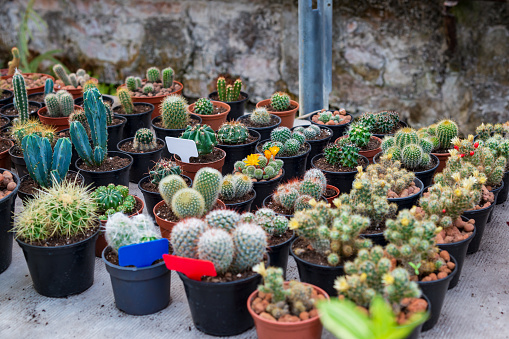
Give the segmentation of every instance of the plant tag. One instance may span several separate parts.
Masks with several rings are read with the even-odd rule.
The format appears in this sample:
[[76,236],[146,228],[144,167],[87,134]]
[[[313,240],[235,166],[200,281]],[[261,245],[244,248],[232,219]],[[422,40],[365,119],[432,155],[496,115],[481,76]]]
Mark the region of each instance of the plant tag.
[[184,139],[171,137],[165,137],[166,144],[169,152],[173,154],[177,154],[180,158],[182,162],[189,162],[190,157],[197,157],[198,153],[196,145],[193,140]]
[[165,238],[142,243],[129,245],[120,247],[118,251],[119,263],[120,266],[126,266],[133,265],[137,267],[146,267],[152,265],[153,262],[159,259],[162,259],[163,255],[169,253],[169,244],[168,239]]
[[202,276],[217,276],[217,273],[213,264],[211,261],[195,259],[188,258],[182,257],[166,254],[162,255],[168,269],[180,272],[187,276],[189,278],[193,280],[200,281]]

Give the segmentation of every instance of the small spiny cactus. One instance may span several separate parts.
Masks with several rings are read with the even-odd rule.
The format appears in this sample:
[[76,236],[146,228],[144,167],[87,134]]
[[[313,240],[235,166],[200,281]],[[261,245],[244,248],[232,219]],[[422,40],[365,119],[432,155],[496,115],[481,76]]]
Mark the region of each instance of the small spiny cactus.
[[71,86],[72,84],[70,79],[62,65],[58,64],[56,64],[53,66],[53,70],[54,72],[57,76],[64,84],[66,86]]
[[142,214],[134,216],[131,218],[122,213],[118,212],[109,217],[106,223],[105,230],[105,239],[116,253],[120,247],[135,244],[156,240],[162,238],[159,229],[155,227],[153,221],[147,216]]
[[242,144],[247,140],[249,136],[249,132],[248,128],[244,125],[240,123],[235,121],[230,121],[232,122],[227,122],[221,125],[217,133],[217,138],[221,144]]
[[186,111],[187,104],[186,100],[180,95],[170,95],[164,99],[161,105],[162,125],[163,123],[164,128],[171,129],[183,129],[187,127],[189,116],[187,110]]
[[147,70],[146,75],[147,81],[151,83],[159,82],[161,79],[161,71],[156,67],[151,67]]
[[163,69],[162,74],[162,83],[164,88],[171,88],[173,84],[174,80],[174,70],[170,67]]
[[270,101],[271,106],[277,111],[279,111],[279,112],[288,110],[290,106],[290,98],[288,94],[281,92],[276,92],[271,96]]
[[271,117],[269,112],[268,112],[266,108],[256,108],[249,117],[250,121],[256,125],[265,126],[269,125],[271,121]]
[[145,128],[141,128],[136,131],[135,136],[133,140],[133,148],[138,151],[143,152],[152,151],[157,148],[157,139],[154,133],[151,129]]
[[213,104],[210,99],[205,98],[201,98],[196,101],[194,108],[194,113],[202,115],[212,115],[214,110],[214,108]]
[[132,104],[131,94],[128,89],[121,87],[120,86],[117,90],[117,95],[121,104],[121,105],[124,110],[126,114],[132,114],[134,109],[133,102]]

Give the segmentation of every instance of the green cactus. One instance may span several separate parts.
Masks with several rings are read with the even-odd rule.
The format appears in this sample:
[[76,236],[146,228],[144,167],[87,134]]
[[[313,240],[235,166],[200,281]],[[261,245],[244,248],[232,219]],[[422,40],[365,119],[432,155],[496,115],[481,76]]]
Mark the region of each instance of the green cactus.
[[262,227],[263,230],[269,235],[280,236],[288,230],[288,226],[289,222],[287,218],[283,216],[278,215],[272,210],[268,208],[259,208],[253,216],[251,221],[247,220],[247,216],[245,212],[240,218],[245,222],[253,222]]
[[266,108],[256,108],[249,116],[250,121],[254,124],[261,126],[267,126],[269,125],[271,121],[271,117],[269,112],[268,112]]
[[291,138],[293,139],[288,139],[284,144],[283,148],[280,152],[281,156],[285,156],[289,157],[297,155],[301,146],[301,145],[298,140]]
[[241,79],[237,79],[234,83],[233,86],[233,90],[229,99],[228,102],[232,102],[237,101],[240,99],[240,94],[242,87],[242,83]]
[[144,85],[142,89],[143,93],[148,94],[153,92],[154,90],[154,88],[152,84],[150,83],[148,83]]
[[13,101],[17,111],[18,111],[19,120],[23,123],[29,122],[29,107],[26,88],[25,80],[22,74],[16,69],[16,71],[12,78],[12,83],[14,95]]
[[232,238],[225,230],[212,228],[204,232],[200,237],[198,243],[198,259],[211,261],[214,265],[217,273],[221,274],[226,272],[230,266],[233,260],[235,248]]
[[226,102],[227,100],[226,85],[226,81],[224,77],[219,77],[217,80],[217,87],[218,97],[220,101]]
[[105,227],[105,237],[107,242],[116,253],[120,247],[160,239],[161,235],[158,227],[156,228],[151,218],[142,214],[134,216],[131,218],[122,213],[118,212],[108,217]]
[[143,83],[141,78],[139,77],[135,77],[135,81],[137,88],[141,88]]
[[209,227],[222,229],[230,233],[235,229],[240,221],[240,215],[236,212],[232,210],[215,210],[210,212],[205,216],[205,220]]
[[57,77],[63,82],[65,86],[71,86],[72,84],[70,79],[62,65],[58,64],[56,64],[53,66],[53,70]]
[[316,200],[320,200],[322,196],[325,191],[325,188],[322,181],[319,178],[309,177],[308,178],[304,178],[300,183],[298,191],[300,195],[306,195],[310,196]]
[[212,153],[217,143],[216,135],[213,129],[208,125],[204,124],[204,125],[197,124],[193,126],[188,126],[180,138],[185,139],[192,140],[195,142],[199,155],[203,155]]
[[284,111],[288,110],[290,106],[290,98],[288,94],[281,92],[276,92],[271,96],[270,101],[271,106],[277,111],[281,112]]
[[293,132],[291,136],[291,138],[297,140],[299,144],[299,147],[305,143],[306,142],[306,138],[304,134],[300,132]]
[[200,219],[196,218],[188,218],[176,224],[173,228],[171,234],[171,242],[173,250],[173,254],[179,256],[189,258],[198,258],[198,242],[200,237],[208,228],[207,223]]
[[380,157],[379,162],[368,166],[365,172],[358,174],[358,178],[364,178],[375,181],[381,180],[385,182],[379,184],[384,185],[394,192],[399,195],[402,191],[410,186],[416,178],[414,173],[406,170],[401,167],[401,163],[398,161],[392,161],[389,157],[384,155],[385,156]]
[[194,113],[196,114],[205,115],[210,115],[214,114],[214,108],[213,104],[210,99],[205,98],[201,98],[196,101],[194,109]]
[[307,140],[313,139],[320,135],[321,131],[320,127],[319,127],[315,125],[310,125],[310,126],[304,129],[303,132],[303,133]]
[[138,151],[141,152],[154,151],[157,147],[157,139],[153,130],[146,128],[141,128],[136,131],[135,136],[133,140],[133,148]]
[[436,135],[440,142],[441,149],[447,149],[451,147],[451,143],[452,139],[458,136],[458,127],[454,121],[448,120],[443,120],[437,124],[436,129]]
[[151,67],[147,70],[146,75],[147,82],[154,83],[159,82],[161,79],[161,74],[160,70],[156,67]]
[[264,284],[258,286],[258,291],[265,293],[270,293],[272,296],[272,304],[278,303],[282,301],[285,301],[290,292],[289,290],[284,288],[283,269],[279,267],[268,267],[263,274]]
[[28,120],[27,122],[23,122],[19,119],[15,119],[12,125],[9,130],[9,134],[10,138],[14,140],[14,144],[21,147],[23,138],[28,135],[35,134],[41,137],[47,138],[52,146],[56,141],[56,137],[55,128],[49,125],[44,125],[38,120]]
[[164,88],[171,88],[173,84],[174,80],[174,70],[170,67],[163,69],[162,74],[162,83]]
[[[135,79],[136,78],[132,76],[128,76],[130,77],[127,77],[125,82],[126,84],[126,89],[129,91],[135,91],[139,87]],[[118,95],[118,89],[117,91],[117,97]]]
[[92,192],[91,196],[97,203],[100,214],[104,214],[99,217],[100,220],[107,220],[109,216],[117,212],[121,212],[128,215],[134,212],[136,201],[132,195],[129,195],[129,191],[128,187],[120,185],[109,184],[108,186],[102,186],[98,187]]
[[48,115],[51,117],[56,117],[60,116],[60,109],[59,100],[56,94],[50,94],[46,95],[44,99],[47,109]]
[[67,77],[69,77],[69,81],[70,81],[72,86],[76,88],[79,86],[77,79],[76,74],[72,73]]
[[73,113],[74,109],[74,102],[73,98],[71,94],[65,90],[60,90],[55,94],[50,94],[45,97],[45,102],[48,108],[48,114],[52,117],[68,117]]
[[179,175],[181,174],[181,170],[179,166],[173,161],[163,158],[162,158],[156,162],[154,166],[150,169],[149,174],[150,180],[152,184],[158,185],[162,179],[172,174]]
[[415,144],[410,144],[405,146],[401,151],[401,161],[407,168],[412,169],[419,167],[423,162],[423,158],[424,154],[426,154],[420,146]]
[[413,129],[408,127],[407,128],[403,128],[397,131],[394,137],[395,141],[395,144],[401,149],[410,144],[418,144],[419,140],[419,137],[417,133],[418,132]]
[[132,102],[131,95],[128,89],[121,87],[120,86],[117,90],[117,95],[121,104],[121,105],[124,110],[126,114],[132,114],[134,109],[133,103]]
[[503,138],[500,134],[495,134],[494,136],[487,139],[484,145],[485,147],[489,148],[492,152],[495,158],[503,157],[506,161],[509,160],[509,139],[507,139]]
[[233,145],[245,143],[249,136],[249,132],[248,128],[244,125],[240,123],[235,121],[230,121],[232,122],[227,122],[221,125],[217,133],[217,138],[221,144],[227,144],[235,144]]
[[331,165],[336,166],[341,166],[349,168],[356,168],[358,165],[359,153],[359,149],[357,146],[345,143],[341,145],[335,144],[331,144],[324,148],[324,155],[325,161]]
[[272,141],[284,143],[291,138],[292,133],[290,129],[286,127],[278,127],[274,129],[270,132],[270,137]]
[[294,206],[296,201],[300,196],[298,188],[294,187],[293,183],[291,182],[289,183],[280,185],[277,189],[273,196],[273,202],[290,212],[294,210]]
[[221,173],[217,170],[209,167],[205,167],[199,169],[195,176],[192,187],[202,195],[205,203],[205,212],[210,211],[214,205],[215,205],[221,189],[222,177]]
[[187,104],[186,100],[180,95],[170,95],[164,99],[161,105],[162,125],[167,129],[185,129],[188,123],[189,115],[186,108]]
[[90,135],[90,130],[88,125],[87,118],[83,109],[79,108],[75,110],[69,116],[69,122],[70,124],[74,121],[80,122],[82,124],[86,131],[87,135]]
[[171,201],[171,208],[175,215],[180,219],[184,219],[188,217],[201,217],[205,212],[205,202],[203,197],[197,190],[190,188],[184,188],[175,192]]
[[54,92],[54,81],[52,79],[48,78],[47,78],[45,82],[44,93],[45,96],[49,94]]
[[333,113],[329,111],[324,111],[326,112],[322,112],[318,113],[318,121],[325,123],[329,122],[329,121],[333,120]]
[[263,257],[266,251],[267,243],[267,238],[265,233],[261,227],[251,224],[240,224],[233,230],[232,235],[235,250],[235,254],[231,266],[232,271],[237,272],[241,272],[249,269],[255,265],[263,261]]
[[486,124],[482,123],[481,125],[476,128],[476,133],[479,139],[483,141],[485,141],[489,139],[494,131],[493,125],[488,123],[489,124]]
[[159,184],[158,189],[163,199],[168,206],[171,206],[172,199],[176,192],[182,189],[187,188],[187,185],[185,181],[181,176],[175,174],[171,174],[167,176],[160,180]]
[[274,159],[272,155],[269,161],[264,155],[260,154],[251,154],[246,158],[241,161],[235,162],[234,167],[235,172],[239,172],[246,175],[251,178],[259,180],[267,180],[275,177],[278,175],[284,164],[282,160],[278,159]]
[[382,140],[381,147],[383,152],[386,153],[390,148],[395,146],[395,138],[391,136],[387,136]]
[[354,145],[359,148],[362,148],[368,145],[370,141],[371,135],[371,134],[368,127],[361,124],[352,124],[348,132],[348,137],[347,135],[348,142]]
[[97,82],[93,80],[87,80],[83,85],[83,89],[82,87],[83,93],[84,93],[88,91],[89,89],[93,88],[98,89],[97,86]]
[[17,47],[13,47],[11,50],[12,57],[13,57],[11,61],[8,62],[8,69],[7,76],[12,76],[19,67],[20,63],[20,55],[19,51]]
[[231,200],[243,197],[251,191],[253,187],[253,183],[250,177],[244,174],[240,173],[236,173],[234,174],[230,174],[225,176],[222,181],[221,190],[220,194],[222,199]]

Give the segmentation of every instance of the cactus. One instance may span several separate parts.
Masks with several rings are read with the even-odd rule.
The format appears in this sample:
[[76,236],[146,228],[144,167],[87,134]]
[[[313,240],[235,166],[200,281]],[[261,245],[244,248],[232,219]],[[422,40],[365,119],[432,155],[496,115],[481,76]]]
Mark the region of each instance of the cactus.
[[8,69],[7,76],[11,76],[15,74],[15,71],[19,68],[20,60],[20,56],[19,51],[17,47],[13,47],[11,50],[12,56],[13,57],[11,61],[8,62]]
[[143,93],[148,94],[153,92],[154,90],[153,85],[151,83],[147,83],[142,89]]
[[359,155],[359,148],[354,145],[346,143],[341,145],[335,144],[331,144],[324,148],[324,155],[325,161],[331,165],[336,166],[341,166],[349,168],[353,168],[357,167],[358,163]]
[[288,94],[281,92],[276,92],[271,96],[270,101],[271,106],[277,111],[279,111],[279,112],[288,110],[290,106],[290,98]]
[[234,174],[230,174],[225,176],[222,181],[221,190],[220,194],[223,199],[228,200],[238,199],[243,197],[251,191],[253,187],[253,184],[251,180],[247,175],[240,173],[236,173]]
[[[126,83],[126,87],[128,91],[135,91],[139,87],[135,79],[136,78],[132,76],[128,76],[130,77],[127,77],[125,83]],[[120,88],[117,91],[117,97],[118,95],[118,91]]]
[[270,137],[272,141],[284,143],[291,138],[292,133],[290,129],[286,127],[278,127],[274,129],[270,132]]
[[85,113],[83,109],[79,108],[75,110],[69,116],[69,123],[72,123],[73,121],[77,121],[81,123],[85,129],[88,136],[89,134],[90,136],[90,131]]
[[108,186],[101,186],[96,188],[91,194],[92,198],[96,201],[100,214],[104,214],[99,217],[100,220],[107,220],[109,216],[117,212],[121,212],[128,215],[135,211],[136,201],[132,195],[129,195],[129,191],[128,187],[120,185],[109,184]]
[[506,161],[509,160],[509,139],[506,139],[501,136],[502,135],[496,134],[492,137],[488,138],[484,144],[485,147],[489,148],[492,152],[495,158],[503,157]]
[[[258,286],[258,291],[265,293],[270,293],[272,296],[271,304],[275,304],[280,302],[285,301],[290,291],[284,288],[283,269],[279,267],[269,267],[266,269],[258,270],[256,266],[252,269],[258,273],[262,274],[264,284]],[[265,264],[261,263],[260,266]]]
[[51,93],[53,93],[54,89],[54,83],[52,79],[48,78],[47,78],[45,82],[44,93],[45,96]]
[[451,143],[452,139],[458,136],[458,127],[454,121],[448,120],[443,120],[437,124],[436,129],[436,135],[440,142],[440,149],[447,149],[451,147]]
[[173,250],[173,254],[179,256],[189,258],[198,258],[198,242],[199,238],[207,229],[207,223],[200,219],[196,218],[188,218],[176,224],[173,228],[171,234],[171,242]]
[[51,117],[56,117],[60,116],[60,110],[59,99],[56,94],[50,94],[46,95],[44,99],[47,109],[48,115]]
[[307,141],[308,140],[313,139],[320,135],[321,133],[321,128],[315,125],[310,125],[310,126],[304,129],[302,133],[303,133]]
[[170,95],[164,99],[161,105],[162,125],[167,129],[183,129],[187,127],[189,116],[187,110],[186,111],[187,104],[186,100],[180,95]]
[[198,124],[193,126],[188,126],[180,138],[185,139],[192,140],[195,142],[199,155],[209,154],[213,152],[214,148],[217,144],[216,136],[214,130],[210,126],[205,124],[203,125]]
[[142,214],[129,218],[124,213],[117,212],[109,217],[105,226],[105,237],[107,242],[116,253],[120,247],[135,244],[156,240],[162,238],[158,227],[156,228],[151,218]]
[[261,126],[265,126],[269,125],[271,121],[271,117],[269,112],[268,112],[266,108],[256,108],[249,117],[250,121],[254,124]]
[[98,90],[97,83],[97,81],[95,80],[88,80],[82,85],[82,89],[83,93],[87,92],[90,89],[94,88]]
[[119,99],[120,103],[126,114],[132,114],[134,109],[134,108],[129,90],[125,88],[119,87],[117,90],[117,95]]
[[415,170],[421,167],[426,168],[431,162],[430,152],[435,148],[428,133],[420,133],[410,128],[403,128],[396,132],[395,137],[386,137],[382,142],[382,150],[385,155],[390,155],[393,161],[400,161],[404,167],[410,170]]
[[288,157],[297,155],[305,141],[302,137],[296,133],[292,133],[290,129],[286,127],[278,127],[271,131],[271,142],[266,142],[262,147],[263,152],[267,150],[272,146],[277,145],[279,149],[278,155],[284,157]]
[[198,243],[198,255],[199,259],[211,261],[214,265],[217,273],[221,274],[226,272],[232,263],[234,254],[234,244],[231,236],[226,231],[219,229],[209,229],[200,236]]
[[259,180],[267,180],[275,177],[278,175],[284,164],[282,160],[278,159],[274,159],[274,155],[270,154],[269,158],[261,154],[251,154],[241,161],[235,162],[234,167],[235,172],[239,172],[248,176],[251,178]]
[[241,91],[242,87],[242,81],[239,79],[237,79],[234,83],[233,87],[233,91],[231,97],[229,101],[230,102],[238,101],[240,98]]
[[161,74],[160,70],[156,67],[151,67],[147,70],[146,75],[147,82],[154,83],[159,82],[161,79]]
[[53,70],[57,77],[63,82],[65,86],[71,86],[72,84],[70,79],[62,65],[58,64],[56,64],[53,66]]
[[217,88],[218,96],[219,100],[225,102],[227,101],[226,88],[226,81],[224,77],[219,77],[217,80]]
[[74,102],[73,98],[71,94],[65,90],[59,90],[56,94],[56,95],[58,99],[59,107],[59,111],[57,116],[63,117],[67,117],[74,112]]
[[224,230],[230,233],[236,228],[240,220],[240,216],[237,212],[230,210],[215,210],[210,212],[206,215],[205,220],[210,227],[215,228],[219,228]]
[[163,69],[162,74],[162,80],[163,88],[171,88],[173,84],[174,80],[174,70],[170,67]]
[[382,111],[377,113],[367,112],[360,117],[358,122],[368,127],[371,133],[382,134],[388,134],[392,132],[399,124],[400,120],[398,112],[392,111]]
[[385,182],[379,184],[387,186],[392,191],[399,195],[403,190],[410,187],[416,178],[414,173],[401,168],[401,163],[398,161],[393,161],[387,156],[382,156],[377,164],[373,164],[368,166],[365,172],[360,173],[358,178],[362,177],[372,181],[381,180]]
[[306,139],[305,135],[301,132],[293,132],[291,136],[291,138],[296,140],[299,144],[299,147],[305,143]]
[[371,134],[368,127],[361,124],[352,124],[348,132],[348,137],[347,135],[348,142],[355,146],[359,148],[362,148],[368,145],[371,137]]
[[206,115],[210,115],[214,114],[214,107],[210,99],[205,98],[201,98],[196,101],[194,108],[194,112],[195,114]]
[[273,196],[273,202],[289,212],[290,215],[294,208],[295,203],[300,195],[298,189],[294,187],[294,182],[289,183],[280,185],[277,189]]
[[138,151],[141,152],[154,151],[157,147],[157,139],[154,133],[151,129],[145,128],[141,128],[136,131],[135,136],[133,140],[133,148]]
[[181,174],[181,170],[179,166],[173,161],[162,158],[156,162],[154,166],[150,169],[149,174],[150,180],[152,184],[158,185],[162,179],[172,174],[179,175]]
[[41,137],[47,138],[52,146],[56,141],[56,137],[55,128],[49,125],[44,125],[38,120],[30,120],[23,122],[19,119],[15,119],[9,131],[10,138],[14,140],[15,145],[17,145],[21,147],[23,138],[28,135],[35,134]]
[[257,225],[247,223],[238,225],[232,232],[233,243],[235,248],[235,254],[230,268],[235,272],[241,272],[249,269],[255,265],[261,262],[266,251],[267,243],[267,238],[265,233],[262,228]]
[[171,208],[175,215],[180,219],[184,219],[188,217],[200,217],[206,212],[205,207],[205,202],[203,197],[197,190],[190,188],[184,188],[179,190],[173,195],[173,199],[171,201]]
[[160,180],[159,184],[158,189],[163,199],[168,206],[171,206],[172,199],[176,192],[182,189],[187,188],[187,185],[184,179],[178,175],[172,174],[167,176]]
[[202,195],[205,203],[205,211],[210,211],[214,205],[215,205],[221,189],[222,177],[221,173],[217,170],[209,167],[205,167],[199,169],[195,176],[192,187]]
[[[258,209],[252,219],[252,223],[253,222],[262,227],[263,230],[269,235],[280,236],[285,233],[288,229],[289,222],[287,218],[283,216],[277,215],[273,210],[266,208]],[[241,216],[241,220],[246,221],[246,213]]]
[[408,128],[403,128],[397,131],[394,137],[395,141],[395,144],[401,149],[410,144],[418,144],[419,140],[419,137],[417,133],[418,132],[411,128],[406,127]]
[[13,101],[18,112],[19,118],[22,123],[28,122],[29,118],[29,107],[26,88],[25,80],[22,74],[17,70],[16,71],[12,78],[12,84],[14,93],[14,97]]
[[69,77],[69,81],[70,81],[72,86],[76,88],[78,87],[78,81],[76,77],[76,74],[72,73],[67,77]]
[[142,86],[142,79],[139,77],[135,77],[135,81],[137,88],[141,88]]
[[217,133],[217,138],[221,144],[240,144],[245,143],[249,136],[249,132],[248,128],[244,125],[240,123],[235,121],[230,121],[232,122],[227,122],[221,125]]

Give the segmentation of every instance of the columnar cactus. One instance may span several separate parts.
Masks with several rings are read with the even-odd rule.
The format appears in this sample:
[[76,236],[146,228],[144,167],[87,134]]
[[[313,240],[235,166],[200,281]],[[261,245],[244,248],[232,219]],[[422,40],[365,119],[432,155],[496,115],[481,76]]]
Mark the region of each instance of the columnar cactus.
[[135,199],[131,194],[130,196],[128,187],[120,185],[109,184],[108,186],[101,186],[96,188],[91,195],[98,205],[99,212],[105,214],[98,217],[102,220],[106,220],[110,214],[111,215],[117,212],[121,212],[129,215],[134,211],[136,203]]
[[249,132],[248,128],[244,125],[240,123],[235,121],[230,121],[232,122],[227,122],[221,125],[217,133],[217,138],[221,144],[242,144],[247,140],[249,136]]
[[132,114],[134,109],[134,108],[129,90],[125,88],[119,87],[117,90],[117,95],[119,99],[120,103],[126,114]]
[[221,185],[223,177],[219,171],[215,169],[209,167],[205,167],[199,169],[195,176],[192,187],[202,195],[205,203],[205,211],[209,211],[215,205],[221,189]]
[[194,113],[202,115],[212,115],[214,112],[214,108],[213,104],[210,99],[206,98],[201,98],[196,101],[194,108]]
[[213,152],[214,148],[217,144],[216,136],[214,130],[210,126],[205,124],[203,125],[198,124],[193,126],[188,126],[180,138],[185,139],[192,140],[195,142],[199,155],[209,154]]
[[26,88],[25,80],[22,74],[17,70],[16,71],[12,78],[12,83],[14,94],[14,103],[18,112],[19,118],[22,123],[28,122],[29,118],[29,107]]
[[185,129],[188,123],[189,115],[186,109],[187,105],[187,101],[183,97],[179,95],[170,95],[164,99],[161,105],[162,123],[164,128],[171,129]]
[[149,171],[150,182],[156,185],[159,185],[160,181],[171,174],[180,175],[181,171],[180,167],[173,161],[163,158],[161,158]]
[[340,145],[336,144],[331,144],[327,146],[324,150],[324,157],[325,161],[331,165],[336,166],[341,166],[350,168],[354,168],[358,166],[359,152],[359,148],[356,146],[348,143],[344,143]]
[[159,82],[161,79],[161,74],[160,70],[156,67],[151,67],[147,70],[146,74],[147,82],[156,83],[154,82]]
[[158,227],[155,227],[153,222],[150,217],[142,214],[130,218],[123,213],[117,212],[109,217],[105,226],[105,237],[107,242],[116,253],[120,247],[135,244],[156,240],[162,238]]
[[238,199],[243,197],[251,191],[253,187],[253,183],[250,177],[244,174],[240,173],[236,173],[234,174],[230,174],[225,176],[222,181],[221,190],[220,194],[223,199],[228,200]]
[[[139,87],[137,82],[136,81],[135,77],[131,76],[129,76],[128,78],[127,76],[125,83],[126,83],[126,87],[128,91],[135,91]],[[118,92],[117,90],[117,94],[118,96]]]
[[13,57],[11,61],[8,62],[8,71],[7,75],[10,76],[14,75],[16,70],[19,68],[20,60],[20,56],[19,51],[17,47],[13,47],[11,50],[12,56]]
[[45,96],[45,103],[47,107],[48,111],[48,115],[51,117],[68,117],[73,113],[74,109],[74,102],[73,98],[71,94],[65,90],[60,90],[55,94],[51,93]]
[[266,108],[256,108],[249,117],[250,121],[254,124],[258,125],[263,126],[269,125],[271,121],[271,117],[269,112],[268,112]]
[[97,81],[91,79],[84,82],[82,86],[83,93],[87,92],[90,89],[94,88],[98,90],[97,83]]
[[[249,155],[241,161],[237,161],[234,165],[235,172],[239,172],[248,176],[251,178],[259,180],[267,180],[275,177],[278,175],[284,164],[282,160],[274,158],[274,153],[267,157],[267,152],[266,155],[258,154],[253,154]],[[277,155],[278,148],[271,148]],[[268,153],[271,153],[270,149]]]
[[289,109],[290,105],[290,98],[288,94],[281,92],[276,92],[271,96],[270,101],[271,106],[277,111],[285,111]]
[[54,81],[52,79],[48,78],[47,78],[45,82],[44,93],[45,96],[49,94],[54,92]]
[[228,99],[228,102],[231,102],[238,101],[240,97],[240,93],[242,88],[242,81],[239,79],[238,79],[234,82],[233,87],[233,89],[231,93],[231,95]]
[[448,120],[443,120],[437,124],[436,129],[436,135],[440,142],[440,147],[443,149],[447,149],[451,147],[451,143],[452,139],[458,136],[458,127],[454,121]]
[[152,151],[157,148],[157,139],[154,133],[151,129],[145,128],[141,128],[136,131],[135,136],[133,140],[133,148],[138,151],[143,152]]
[[490,149],[492,152],[495,158],[503,157],[506,161],[509,160],[509,139],[507,139],[503,138],[500,134],[495,134],[494,136],[489,138],[485,141],[484,146]]
[[164,88],[171,88],[173,84],[174,80],[174,70],[170,67],[163,69],[162,74],[162,83]]
[[53,67],[53,70],[57,77],[63,82],[65,86],[71,86],[72,84],[67,73],[63,67],[63,66],[59,64],[55,64]]
[[224,77],[219,77],[217,80],[217,87],[218,97],[220,101],[226,102],[227,100],[226,85],[226,81]]
[[348,132],[348,137],[347,135],[348,142],[360,148],[367,146],[370,142],[371,134],[368,127],[361,124],[352,124]]
[[284,288],[283,269],[279,267],[268,267],[267,269],[259,270],[258,271],[255,266],[254,270],[262,275],[264,280],[264,284],[258,286],[258,291],[265,293],[270,293],[272,296],[272,305],[286,300],[286,298],[290,292],[289,290]]
[[72,73],[70,74],[68,75],[70,76],[68,76],[72,86],[76,88],[79,86],[78,81],[76,75],[77,74]]

